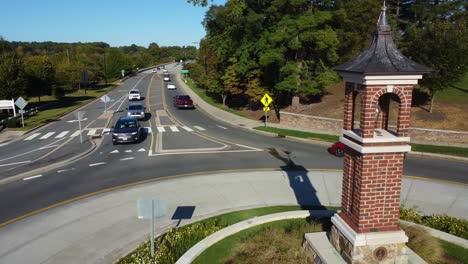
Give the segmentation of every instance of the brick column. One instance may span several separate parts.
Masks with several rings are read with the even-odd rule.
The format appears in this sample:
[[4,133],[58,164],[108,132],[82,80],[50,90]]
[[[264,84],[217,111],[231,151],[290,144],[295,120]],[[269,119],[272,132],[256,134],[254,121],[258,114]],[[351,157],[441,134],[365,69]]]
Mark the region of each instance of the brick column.
[[354,84],[346,81],[345,85],[344,114],[343,129],[346,130],[352,130],[353,128],[354,116]]

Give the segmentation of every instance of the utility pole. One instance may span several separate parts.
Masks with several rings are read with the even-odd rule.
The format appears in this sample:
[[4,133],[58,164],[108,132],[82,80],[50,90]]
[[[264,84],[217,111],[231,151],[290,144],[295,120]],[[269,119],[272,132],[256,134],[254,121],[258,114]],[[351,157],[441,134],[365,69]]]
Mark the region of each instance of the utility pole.
[[105,80],[106,86],[108,82],[107,77],[107,65],[106,56],[106,52],[104,49],[104,70]]

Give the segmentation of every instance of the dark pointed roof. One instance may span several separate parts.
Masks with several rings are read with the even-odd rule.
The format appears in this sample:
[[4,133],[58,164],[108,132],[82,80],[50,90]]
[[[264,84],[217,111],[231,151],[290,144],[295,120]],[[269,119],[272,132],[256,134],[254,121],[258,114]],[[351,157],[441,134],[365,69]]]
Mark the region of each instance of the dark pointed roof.
[[388,24],[386,16],[386,7],[384,2],[370,46],[354,59],[336,67],[333,69],[339,72],[360,73],[366,75],[408,75],[428,73],[432,70],[425,66],[419,64],[404,56],[396,47],[393,41],[390,27]]

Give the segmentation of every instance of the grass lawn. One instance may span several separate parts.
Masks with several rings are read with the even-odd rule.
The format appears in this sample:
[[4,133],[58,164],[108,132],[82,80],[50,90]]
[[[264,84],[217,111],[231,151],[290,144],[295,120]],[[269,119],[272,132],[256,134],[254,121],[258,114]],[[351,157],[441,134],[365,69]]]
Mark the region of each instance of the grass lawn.
[[467,104],[468,100],[468,72],[458,83],[454,85],[456,87],[453,87],[443,90],[437,94],[436,93],[435,101],[438,101],[446,103]]
[[291,219],[272,222],[247,229],[239,232],[226,238],[207,249],[199,256],[195,259],[194,264],[211,263],[209,264],[236,263],[253,263],[252,259],[257,263],[307,263],[305,254],[302,250],[301,245],[304,233],[316,232],[320,232],[324,230],[323,226],[330,227],[329,219],[324,223],[317,221],[310,222],[306,219]]
[[460,263],[468,263],[468,249],[459,246],[443,240],[439,240],[440,243],[445,252],[446,256],[444,257],[447,259],[453,260],[453,258],[457,259]]
[[240,111],[235,110],[228,107],[216,101],[213,97],[208,95],[206,91],[206,90],[200,88],[194,83],[192,79],[188,78],[185,80],[187,80],[186,84],[203,100],[209,104],[216,107],[228,112],[241,116],[246,117],[248,117]]
[[[31,115],[24,119],[25,127],[16,128],[19,130],[29,130],[35,127],[45,123],[51,122],[55,120],[60,116],[64,114],[72,111],[88,103],[98,97],[109,92],[109,91],[116,86],[111,85],[97,90],[87,90],[85,95],[84,89],[67,94],[61,99],[57,99],[52,96],[42,96],[40,105],[49,104],[51,105],[48,108]],[[28,99],[28,107],[34,107],[39,105],[37,96],[32,98]]]
[[[320,140],[333,143],[338,141],[339,137],[334,135],[322,134],[306,132],[302,131],[290,130],[278,128],[270,127],[256,127],[255,129],[282,135],[297,137],[302,138],[308,138]],[[464,157],[468,157],[468,148],[464,148],[447,146],[441,146],[429,145],[417,144],[409,143],[412,147],[412,151],[421,152],[441,154],[448,155]]]
[[[277,221],[268,223],[241,231],[224,239],[210,247],[194,260],[194,264],[208,263],[211,264],[234,263],[307,263],[301,246],[304,233],[328,231],[331,225],[329,218],[323,218],[312,221],[305,219],[294,219]],[[410,227],[406,226],[404,229],[410,239],[408,246],[429,263],[444,263],[451,264],[468,263],[468,249],[453,244],[430,236],[428,232],[419,227]]]

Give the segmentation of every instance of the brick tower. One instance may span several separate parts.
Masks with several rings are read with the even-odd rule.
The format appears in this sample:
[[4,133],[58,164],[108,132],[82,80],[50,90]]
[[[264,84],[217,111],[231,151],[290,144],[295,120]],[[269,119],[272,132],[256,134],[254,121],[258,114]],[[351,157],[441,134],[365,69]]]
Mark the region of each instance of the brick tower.
[[[343,136],[339,140],[346,145],[344,161],[342,192],[342,210],[332,218],[333,224],[331,242],[348,263],[407,263],[405,244],[408,239],[404,232],[400,230],[398,221],[399,217],[400,196],[405,153],[409,152],[411,148],[408,144],[410,140],[408,132],[410,124],[410,116],[413,87],[423,75],[431,70],[414,62],[400,53],[393,42],[391,31],[386,18],[386,8],[384,2],[370,46],[354,59],[335,68],[345,82],[345,94]],[[397,129],[390,131],[388,125],[391,99],[398,103]],[[355,111],[360,111],[359,127],[354,121]],[[361,102],[360,110],[355,108],[357,96]]]

